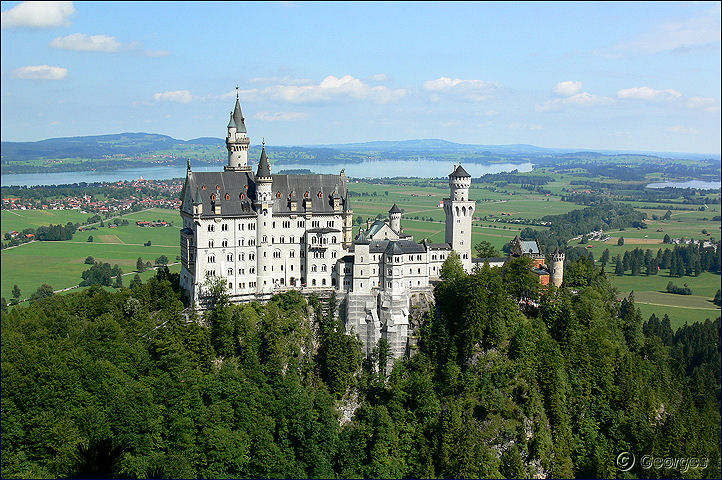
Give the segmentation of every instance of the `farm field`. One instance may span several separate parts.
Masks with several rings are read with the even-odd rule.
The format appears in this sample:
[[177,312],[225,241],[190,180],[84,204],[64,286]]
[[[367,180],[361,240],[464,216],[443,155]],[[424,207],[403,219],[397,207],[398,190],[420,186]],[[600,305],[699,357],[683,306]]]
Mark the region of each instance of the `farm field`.
[[666,313],[669,316],[672,330],[675,331],[686,323],[691,324],[697,322],[703,322],[707,319],[713,320],[720,316],[720,310],[715,311],[711,310],[702,310],[671,306],[666,305],[662,306],[642,303],[635,301],[635,305],[640,309],[643,321],[647,321],[653,313],[661,320]]
[[[91,255],[98,261],[119,265],[124,273],[134,271],[138,256],[152,263],[161,255],[166,255],[172,264],[178,253],[180,213],[165,209],[151,209],[118,217],[129,221],[131,225],[112,228],[106,226],[83,232],[76,232],[72,240],[66,241],[33,242],[13,248],[2,250],[1,275],[1,295],[9,300],[14,283],[19,286],[25,299],[44,283],[48,283],[56,290],[70,287],[82,282],[81,273],[90,267],[84,264],[85,257]],[[170,227],[137,227],[135,222],[140,220],[164,220],[175,224]],[[36,213],[55,212],[58,216],[34,217],[29,218],[49,218],[47,222],[41,224],[58,223],[57,218],[65,218],[61,215],[69,211],[23,211]],[[126,275],[123,282],[127,285],[132,277]],[[89,235],[93,236],[94,242],[86,242]],[[151,246],[147,247],[142,245],[151,239]],[[85,214],[83,220],[90,215]]]
[[2,228],[2,235],[13,230],[20,232],[26,228],[35,228],[52,224],[66,224],[67,222],[80,223],[85,221],[94,214],[90,213],[82,213],[77,210],[9,210],[3,209],[0,213],[0,217]]

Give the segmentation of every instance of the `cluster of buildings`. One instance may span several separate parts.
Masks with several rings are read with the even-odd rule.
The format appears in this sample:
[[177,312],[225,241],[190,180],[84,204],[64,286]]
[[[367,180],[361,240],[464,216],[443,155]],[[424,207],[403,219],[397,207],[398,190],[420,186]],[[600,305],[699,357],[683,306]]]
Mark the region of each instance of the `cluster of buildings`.
[[[238,96],[227,127],[228,164],[220,172],[193,172],[189,163],[182,193],[181,268],[180,284],[194,304],[201,309],[209,306],[211,280],[223,282],[232,301],[237,303],[268,299],[274,294],[293,289],[322,296],[334,294],[343,301],[347,331],[358,334],[368,353],[382,337],[388,341],[393,355],[398,358],[407,352],[410,338],[409,315],[415,296],[433,293],[433,282],[438,281],[442,266],[452,250],[458,253],[465,270],[472,270],[471,236],[472,220],[477,204],[468,197],[472,178],[460,164],[449,175],[450,196],[442,201],[446,222],[445,243],[417,242],[402,230],[402,210],[395,205],[389,211],[388,218],[367,223],[354,238],[352,231],[353,211],[344,170],[337,175],[306,174],[294,175],[272,174],[264,144],[255,173],[248,163],[249,139]],[[517,254],[534,255],[535,267],[546,280],[561,283],[563,272],[563,254],[556,252],[553,265],[547,270],[537,244],[533,248],[522,241]]]
[[180,205],[178,195],[182,187],[182,180],[147,180],[142,179],[131,181],[122,181],[104,184],[100,186],[113,190],[130,189],[140,192],[144,191],[144,195],[127,195],[120,199],[108,198],[101,200],[93,199],[92,195],[71,196],[60,199],[24,199],[11,197],[2,199],[2,208],[10,210],[79,210],[92,213],[113,212],[119,212],[136,209],[157,208],[177,209]]

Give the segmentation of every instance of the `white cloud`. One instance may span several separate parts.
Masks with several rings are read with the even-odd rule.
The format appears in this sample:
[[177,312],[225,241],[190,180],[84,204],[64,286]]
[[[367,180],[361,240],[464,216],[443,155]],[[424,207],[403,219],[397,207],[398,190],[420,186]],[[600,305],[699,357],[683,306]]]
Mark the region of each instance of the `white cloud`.
[[628,99],[634,99],[654,101],[665,101],[674,100],[679,98],[683,95],[681,93],[672,89],[658,90],[645,86],[637,87],[619,90],[617,94],[617,98]]
[[36,80],[59,80],[64,79],[67,75],[67,69],[62,67],[43,65],[36,66],[25,66],[17,69],[12,73],[16,78]]
[[367,100],[382,104],[396,101],[406,95],[407,91],[403,89],[392,90],[385,86],[379,86],[371,87],[363,81],[349,75],[340,78],[330,75],[323,79],[319,84],[305,85],[275,85],[263,88],[260,92],[261,96],[273,100],[291,103],[320,103],[348,99]]
[[542,112],[559,110],[565,106],[590,107],[610,104],[614,102],[614,98],[599,96],[586,92],[582,92],[567,97],[548,100],[541,104],[536,106],[536,110]]
[[277,112],[273,113],[264,111],[258,113],[254,115],[254,119],[255,118],[262,121],[275,122],[282,121],[294,121],[306,119],[310,117],[309,113],[301,112]]
[[132,42],[124,44],[117,40],[116,37],[102,34],[96,35],[89,35],[82,33],[76,33],[61,37],[57,37],[50,42],[49,46],[53,48],[81,52],[91,52],[114,53],[123,51],[134,52],[151,57],[160,57],[167,56],[171,53],[166,50],[143,50],[142,44],[138,42]]
[[50,42],[50,46],[53,48],[83,52],[101,52],[110,53],[117,52],[121,49],[122,45],[115,37],[104,35],[88,35],[81,33],[75,33],[64,37],[57,37]]
[[691,97],[687,103],[687,107],[693,109],[702,109],[708,112],[719,112],[720,110],[719,102],[716,98],[702,97]]
[[167,91],[154,94],[153,98],[157,101],[163,101],[183,103],[188,103],[192,101],[195,97],[187,90],[176,90],[174,91]]
[[574,95],[581,91],[582,86],[582,82],[576,81],[564,81],[556,84],[553,90],[555,94],[566,97]]
[[453,96],[463,99],[475,101],[482,101],[488,98],[490,95],[499,85],[495,83],[478,80],[473,80],[453,79],[449,77],[441,77],[435,80],[430,80],[425,82],[423,88],[427,91],[432,92],[432,100],[438,101],[440,93]]
[[682,52],[720,44],[720,8],[717,4],[715,7],[707,10],[694,17],[669,20],[659,24],[651,30],[640,35],[628,42],[618,44],[611,48],[607,54],[616,55],[628,53],[635,54],[654,54],[671,51]]
[[678,126],[675,126],[669,127],[665,129],[667,132],[683,134],[698,134],[698,131],[696,129],[677,125]]
[[389,77],[384,73],[379,73],[381,74],[376,74],[369,77],[369,81],[376,82],[381,82],[388,81]]
[[31,1],[27,1],[19,4],[9,10],[2,12],[0,16],[1,28],[6,29],[20,27],[43,28],[49,28],[70,25],[69,17],[75,12],[73,2]]

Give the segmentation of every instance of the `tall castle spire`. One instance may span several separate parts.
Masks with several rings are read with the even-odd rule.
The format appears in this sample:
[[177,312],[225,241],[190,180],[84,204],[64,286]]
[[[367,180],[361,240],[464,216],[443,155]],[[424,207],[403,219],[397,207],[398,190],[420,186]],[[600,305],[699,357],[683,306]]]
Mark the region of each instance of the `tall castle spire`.
[[247,156],[250,143],[250,139],[247,136],[247,132],[244,119],[240,105],[238,87],[236,87],[236,100],[234,109],[231,113],[227,128],[228,132],[226,139],[226,145],[228,152],[228,164],[225,168],[226,171],[252,171],[248,165],[248,160]]

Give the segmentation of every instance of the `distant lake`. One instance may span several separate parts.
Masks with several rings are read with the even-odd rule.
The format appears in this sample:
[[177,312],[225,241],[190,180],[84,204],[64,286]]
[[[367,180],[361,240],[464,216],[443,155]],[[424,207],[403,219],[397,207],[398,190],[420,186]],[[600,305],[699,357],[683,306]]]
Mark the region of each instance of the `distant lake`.
[[690,188],[706,190],[720,190],[720,182],[711,182],[696,180],[690,180],[692,181],[680,182],[668,182],[652,183],[645,186],[648,188],[665,188],[669,187],[674,188]]
[[[308,169],[316,173],[327,174],[339,174],[343,168],[347,176],[362,178],[407,177],[434,178],[447,176],[454,168],[453,162],[445,162],[420,160],[418,161],[380,161],[346,164],[313,164],[307,163],[285,164],[272,164],[272,171]],[[186,167],[172,167],[164,166],[114,170],[115,171],[65,172],[22,174],[4,174],[0,176],[1,186],[42,185],[59,185],[63,184],[126,181],[142,179],[160,180],[186,177]],[[464,168],[474,178],[490,173],[508,172],[515,170],[522,172],[530,172],[534,165],[530,163],[512,164],[485,164],[465,163]],[[223,171],[223,165],[214,166],[192,167],[193,172]],[[257,165],[253,165],[254,172]]]

